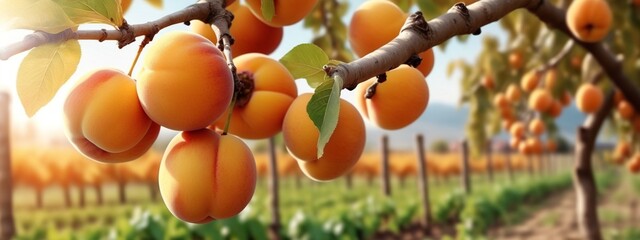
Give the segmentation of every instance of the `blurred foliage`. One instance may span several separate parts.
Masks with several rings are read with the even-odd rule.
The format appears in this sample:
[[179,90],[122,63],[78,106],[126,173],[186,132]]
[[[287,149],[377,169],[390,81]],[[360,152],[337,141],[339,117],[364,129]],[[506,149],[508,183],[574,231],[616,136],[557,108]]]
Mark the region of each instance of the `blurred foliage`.
[[432,142],[430,146],[430,150],[433,152],[442,154],[449,153],[450,149],[449,148],[449,143],[445,140],[437,140],[433,142]]

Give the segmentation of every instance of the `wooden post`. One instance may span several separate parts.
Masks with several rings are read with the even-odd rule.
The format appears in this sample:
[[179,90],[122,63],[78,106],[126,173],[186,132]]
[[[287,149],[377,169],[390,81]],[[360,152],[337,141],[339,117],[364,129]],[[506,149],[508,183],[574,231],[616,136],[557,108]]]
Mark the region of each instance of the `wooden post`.
[[94,188],[96,192],[96,201],[97,205],[103,205],[104,202],[103,197],[103,192],[102,188],[100,184],[96,184],[95,183]]
[[424,229],[426,235],[430,235],[431,229],[431,215],[429,189],[429,185],[425,154],[424,147],[424,139],[422,135],[418,134],[416,138],[417,146],[417,155],[419,175],[419,181],[418,183],[419,191],[421,194],[423,202],[423,207],[425,212],[424,219]]
[[487,142],[486,146],[487,164],[487,169],[488,177],[490,182],[493,182],[494,178],[493,168],[492,149],[492,141],[490,138]]
[[387,135],[383,135],[381,141],[382,147],[381,157],[382,183],[382,191],[384,195],[388,197],[391,196],[390,176],[389,165],[389,156],[388,137]]
[[85,186],[82,184],[80,184],[76,187],[78,187],[78,195],[79,193],[78,205],[80,208],[84,208],[86,204],[86,195]]
[[470,178],[469,157],[469,152],[468,143],[466,139],[465,138],[462,142],[462,183],[464,191],[467,195],[471,194],[472,189],[471,188]]
[[122,181],[118,181],[117,185],[118,187],[119,202],[122,204],[124,204],[127,202],[126,187],[126,183],[123,179]]
[[280,239],[280,231],[281,225],[280,218],[279,195],[278,166],[277,168],[277,156],[275,146],[275,140],[272,136],[269,140],[269,201],[271,212],[271,222],[269,226],[270,233],[270,239]]
[[12,182],[10,144],[10,103],[9,94],[5,92],[0,92],[0,239],[12,239],[15,235],[16,231],[14,219],[12,197],[13,197]]

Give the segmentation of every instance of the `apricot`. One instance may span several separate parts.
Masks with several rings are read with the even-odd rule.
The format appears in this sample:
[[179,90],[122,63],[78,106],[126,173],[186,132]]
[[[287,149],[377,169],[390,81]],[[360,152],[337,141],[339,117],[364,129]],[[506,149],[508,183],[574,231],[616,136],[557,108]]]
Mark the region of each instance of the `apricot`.
[[417,55],[422,59],[420,65],[417,66],[417,68],[425,77],[428,76],[433,69],[435,62],[435,58],[434,53],[432,49],[429,49]]
[[64,104],[64,123],[66,135],[74,147],[85,156],[97,161],[111,163],[133,160],[143,155],[151,146],[158,136],[160,127],[146,115],[138,99],[135,81],[122,72],[114,69],[99,69],[85,74],[69,94]]
[[523,76],[520,83],[521,83],[521,88],[526,92],[532,92],[538,86],[540,77],[539,73],[535,70],[531,70],[524,75]]
[[617,105],[617,110],[619,114],[623,119],[627,119],[628,120],[632,118],[635,114],[635,111],[633,107],[630,103],[625,100],[621,100]]
[[627,164],[627,167],[629,171],[633,173],[637,173],[640,172],[640,153],[636,153]]
[[493,78],[494,77],[489,74],[486,74],[481,78],[480,83],[484,87],[489,90],[493,90],[495,86],[495,83]]
[[526,143],[529,153],[534,154],[538,154],[542,153],[543,148],[542,143],[539,138],[535,137],[531,137],[527,139]]
[[521,93],[520,90],[517,85],[512,83],[507,88],[506,93],[507,101],[508,99],[511,103],[515,103],[519,101],[521,97]]
[[550,68],[552,69],[547,70],[545,77],[544,86],[547,90],[551,91],[555,88],[557,81],[557,75],[558,73],[556,69],[554,68]]
[[429,89],[423,75],[417,70],[406,65],[402,65],[387,72],[387,80],[377,85],[375,92],[372,98],[368,99],[365,96],[368,88],[378,80],[375,77],[359,84],[354,91],[356,96],[355,105],[364,116],[380,128],[391,130],[403,128],[412,123],[420,117],[427,107],[429,99]]
[[513,138],[523,138],[525,134],[525,127],[524,123],[518,121],[512,124],[509,130],[510,133]]
[[609,33],[613,19],[611,10],[609,4],[604,0],[574,0],[567,9],[566,20],[568,27],[575,37],[580,40],[586,42],[599,42]]
[[[242,138],[251,139],[258,139],[267,138],[273,136],[282,130],[282,123],[285,115],[290,105],[297,96],[297,88],[292,75],[289,72],[282,64],[277,61],[272,59],[265,55],[257,53],[244,54],[233,59],[242,82],[247,82],[252,87],[245,91],[240,91],[247,94],[239,94],[230,121],[229,132]],[[213,124],[219,129],[224,129],[227,121],[227,117],[222,117]]]
[[528,139],[527,139],[519,142],[518,146],[518,150],[520,153],[521,154],[525,155],[529,155],[533,153],[533,152],[530,145],[528,143]]
[[513,149],[519,150],[519,146],[521,141],[521,139],[516,137],[511,137],[509,142],[509,146]]
[[[232,27],[230,29],[230,33],[233,37],[235,41],[231,48],[233,56],[239,56],[248,53],[257,52],[255,53],[271,54],[281,43],[283,36],[283,27],[273,27],[266,24],[261,21],[251,13],[250,9],[245,4],[236,3],[227,8],[234,16]],[[197,20],[192,20],[190,25],[192,31],[205,37],[215,44],[217,44],[217,38],[210,24]]]
[[631,156],[632,152],[631,151],[631,146],[628,142],[623,140],[624,141],[619,141],[616,145],[614,150],[613,157],[616,162],[624,162],[625,159]]
[[572,100],[571,97],[571,93],[565,90],[560,99],[560,101],[561,105],[565,107],[569,105],[570,104]]
[[406,14],[396,5],[393,2],[384,0],[373,0],[366,1],[357,8],[353,14],[349,26],[349,34],[348,38],[352,49],[355,54],[360,57],[370,53],[391,41],[398,35],[406,19]]
[[289,152],[296,160],[303,173],[310,178],[319,181],[327,181],[338,177],[347,173],[356,163],[360,157],[364,149],[366,139],[364,122],[361,116],[355,107],[341,98],[340,102],[339,115],[337,125],[327,144],[325,146],[323,155],[319,159],[317,156],[317,144],[319,135],[319,131],[310,118],[306,110],[312,94],[306,93],[299,96],[294,100],[286,114],[283,124],[283,134],[284,142]]
[[540,135],[545,132],[545,127],[544,122],[540,119],[536,118],[529,122],[529,132],[530,132],[535,135],[539,136]]
[[494,97],[493,100],[493,104],[500,109],[503,109],[508,108],[509,104],[509,102],[506,97],[505,94],[501,93],[497,93]]
[[559,117],[562,113],[563,107],[562,109],[562,104],[557,100],[553,100],[551,104],[547,110],[546,113],[550,116],[554,118],[555,118]]
[[590,83],[583,83],[577,90],[575,98],[577,107],[581,112],[589,114],[594,112],[598,110],[601,106],[603,102],[604,96],[602,90],[596,86]]
[[553,102],[553,98],[547,89],[537,89],[533,91],[529,97],[528,102],[528,108],[540,112],[545,112],[551,106]]
[[140,101],[147,115],[155,122],[165,127],[175,130],[187,131],[205,128],[211,124],[225,112],[231,101],[234,89],[234,84],[231,73],[227,66],[225,58],[219,49],[205,38],[197,34],[184,31],[175,31],[162,36],[157,39],[148,47],[142,69],[138,75],[137,90]]
[[281,27],[291,25],[298,22],[308,15],[314,7],[319,0],[273,0],[274,4],[275,10],[273,17],[270,21],[265,18],[262,13],[262,9],[261,0],[247,0],[246,2],[254,15],[262,21],[267,24],[274,27]]
[[133,0],[121,0],[120,4],[122,9],[122,12],[123,14],[127,12],[131,5],[132,1]]
[[161,196],[167,207],[172,214],[183,221],[194,223],[205,223],[213,220],[228,218],[236,215],[246,207],[254,193],[257,177],[256,164],[250,150],[243,141],[232,135],[221,136],[209,129],[201,129],[199,130],[179,133],[169,143],[161,161],[158,177]]
[[522,68],[524,65],[523,55],[521,51],[520,51],[517,50],[510,53],[508,59],[509,65],[510,65],[512,69],[518,70]]
[[510,120],[514,119],[514,117],[513,110],[511,108],[507,107],[503,108],[501,108],[499,109],[501,116],[501,118],[506,120]]

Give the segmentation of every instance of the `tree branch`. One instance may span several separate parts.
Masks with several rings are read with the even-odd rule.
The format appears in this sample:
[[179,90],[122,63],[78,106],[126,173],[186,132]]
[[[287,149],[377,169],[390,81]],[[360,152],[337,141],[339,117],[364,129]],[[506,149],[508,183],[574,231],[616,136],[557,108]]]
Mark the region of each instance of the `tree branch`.
[[73,31],[69,29],[56,34],[52,34],[38,31],[28,35],[21,41],[8,45],[0,50],[0,60],[5,60],[19,53],[24,52],[41,45],[66,41],[71,39],[90,40],[100,40],[98,41],[113,40],[118,41],[120,49],[121,48],[133,42],[137,36],[153,36],[162,29],[175,24],[186,23],[192,20],[198,20],[211,23],[222,16],[225,16],[225,0],[201,0],[197,3],[189,6],[181,10],[168,15],[154,21],[142,24],[130,25],[126,23],[117,30],[108,30],[104,29],[98,30],[85,30]]

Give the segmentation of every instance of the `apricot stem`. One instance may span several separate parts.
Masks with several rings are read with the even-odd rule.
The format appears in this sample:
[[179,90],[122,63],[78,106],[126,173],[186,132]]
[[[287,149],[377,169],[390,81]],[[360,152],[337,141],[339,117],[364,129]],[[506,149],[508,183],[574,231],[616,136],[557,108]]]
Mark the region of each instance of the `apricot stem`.
[[154,36],[148,35],[147,35],[141,43],[134,59],[128,73],[128,76],[132,77],[132,73],[143,50],[153,37]]
[[228,134],[228,130],[230,126],[231,119],[233,112],[237,99],[237,91],[234,91],[234,92],[231,103],[229,105],[228,115],[227,115],[224,129],[222,134],[220,135],[226,135]]

